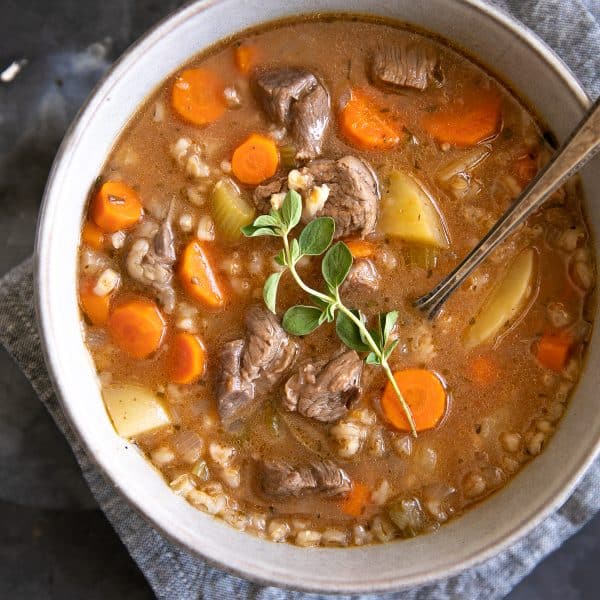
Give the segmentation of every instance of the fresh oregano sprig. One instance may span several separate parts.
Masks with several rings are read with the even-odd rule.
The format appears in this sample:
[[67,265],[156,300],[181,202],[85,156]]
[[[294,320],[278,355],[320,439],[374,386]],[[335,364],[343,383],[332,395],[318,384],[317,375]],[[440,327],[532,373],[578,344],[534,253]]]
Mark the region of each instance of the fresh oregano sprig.
[[[369,329],[366,317],[359,310],[347,308],[340,297],[340,288],[349,273],[353,260],[351,252],[343,242],[332,243],[335,230],[335,221],[329,217],[319,217],[308,223],[297,238],[290,239],[289,234],[299,224],[302,211],[302,199],[296,191],[290,190],[286,195],[279,209],[273,209],[266,215],[261,215],[251,224],[241,229],[247,237],[270,236],[281,237],[284,249],[274,258],[283,270],[270,274],[264,285],[263,296],[266,306],[275,314],[278,285],[283,274],[288,271],[300,288],[307,293],[314,305],[296,305],[287,309],[282,320],[283,327],[290,334],[301,336],[309,334],[325,322],[335,322],[336,333],[342,342],[350,348],[366,354],[365,363],[382,367],[400,402],[410,425],[412,433],[416,438],[416,429],[412,413],[397,384],[387,360],[398,344],[398,340],[391,337],[398,318],[397,310],[379,314],[374,328]],[[305,283],[297,271],[296,265],[303,256],[323,256],[322,273],[325,284],[325,291],[316,290]]]

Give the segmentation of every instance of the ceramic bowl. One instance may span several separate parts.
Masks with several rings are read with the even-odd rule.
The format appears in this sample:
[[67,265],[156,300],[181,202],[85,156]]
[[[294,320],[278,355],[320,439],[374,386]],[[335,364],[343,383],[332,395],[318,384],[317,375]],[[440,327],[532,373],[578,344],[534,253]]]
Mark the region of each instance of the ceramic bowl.
[[[178,544],[235,574],[265,583],[313,591],[354,593],[392,590],[417,585],[448,576],[486,560],[522,536],[563,503],[599,449],[600,425],[597,396],[600,385],[600,370],[587,367],[560,427],[543,454],[523,469],[510,484],[477,507],[442,527],[437,533],[383,545],[344,549],[323,548],[311,549],[272,543],[241,532],[196,510],[174,493],[134,446],[116,435],[105,412],[94,367],[83,343],[76,294],[76,269],[79,233],[88,192],[115,141],[140,103],[168,76],[192,56],[228,36],[252,26],[300,14],[353,12],[380,16],[411,24],[447,39],[470,53],[523,96],[561,140],[581,117],[590,100],[560,59],[528,30],[499,11],[476,0],[297,0],[289,3],[278,0],[212,0],[190,4],[164,20],[127,51],[102,80],[73,123],[59,151],[46,188],[38,229],[36,255],[36,299],[47,364],[65,413],[90,456],[121,495],[155,527]],[[584,181],[590,224],[597,240],[600,236],[600,204],[589,201],[600,196],[600,166],[597,160],[584,171]],[[600,363],[600,335],[597,327],[590,345],[588,365]]]

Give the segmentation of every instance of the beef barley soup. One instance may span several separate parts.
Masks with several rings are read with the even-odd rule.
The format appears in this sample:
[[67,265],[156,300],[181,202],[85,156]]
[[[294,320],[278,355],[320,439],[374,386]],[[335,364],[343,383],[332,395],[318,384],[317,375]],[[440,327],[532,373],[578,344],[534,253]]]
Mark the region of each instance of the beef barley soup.
[[85,340],[97,368],[107,411],[117,432],[140,447],[174,490],[200,510],[221,518],[234,527],[272,540],[306,546],[343,546],[382,542],[429,532],[506,484],[522,466],[542,451],[557,426],[581,370],[591,326],[595,267],[577,183],[562,188],[458,290],[434,322],[412,309],[412,300],[431,289],[479,240],[551,155],[551,138],[515,96],[473,62],[439,41],[383,23],[338,18],[287,23],[245,34],[191,60],[153,93],[120,136],[93,188],[81,237],[79,294]]

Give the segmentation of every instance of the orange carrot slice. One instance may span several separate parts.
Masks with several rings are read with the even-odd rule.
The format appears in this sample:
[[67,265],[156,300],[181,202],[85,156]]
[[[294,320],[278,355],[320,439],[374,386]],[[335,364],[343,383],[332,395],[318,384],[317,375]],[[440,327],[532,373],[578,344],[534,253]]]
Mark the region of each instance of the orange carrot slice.
[[95,224],[104,232],[111,233],[131,227],[142,217],[142,205],[138,195],[132,188],[122,182],[114,181],[107,181],[100,188],[92,201],[90,208],[90,214]]
[[368,98],[362,91],[354,89],[351,93],[350,99],[340,112],[340,126],[342,134],[355,146],[365,149],[391,149],[398,145],[400,138],[399,129],[383,117],[381,111],[370,98]]
[[235,48],[234,57],[236,66],[240,72],[247,76],[257,63],[259,54],[257,46],[250,44],[241,44]]
[[460,97],[438,111],[426,114],[422,121],[424,129],[436,140],[441,143],[447,143],[461,147],[474,145],[493,136],[499,131],[501,123],[501,115],[502,99],[498,92],[490,89],[472,89],[467,91]]
[[211,308],[220,308],[225,305],[226,299],[222,286],[213,270],[206,245],[198,240],[192,240],[185,248],[181,256],[178,268],[178,273],[183,287],[186,293],[193,298]]
[[189,384],[194,382],[202,376],[205,370],[206,356],[205,348],[199,338],[189,333],[181,332],[175,335],[171,344],[171,378],[174,383],[181,384]]
[[367,258],[373,256],[376,250],[376,245],[372,242],[366,240],[356,239],[351,240],[345,240],[344,242],[350,251],[354,259],[363,258]]
[[98,326],[105,325],[109,319],[110,298],[109,294],[102,296],[96,295],[93,291],[97,281],[91,277],[86,277],[81,280],[79,287],[79,302],[83,312],[92,324]]
[[[417,431],[434,428],[444,416],[447,401],[446,392],[439,378],[431,370],[412,368],[394,372],[394,377],[399,388],[412,413]],[[411,431],[410,425],[394,390],[390,382],[388,382],[381,400],[381,408],[388,421],[396,428],[403,431]]]
[[355,481],[352,485],[351,491],[341,505],[341,508],[343,512],[353,517],[358,518],[362,516],[370,500],[371,493],[368,487],[364,484]]
[[135,358],[141,359],[147,357],[158,349],[162,341],[166,327],[165,321],[159,309],[153,301],[143,298],[128,301],[114,308],[109,316],[108,328],[114,343],[125,352]]
[[277,147],[275,143],[271,138],[258,134],[252,134],[236,148],[233,154],[231,164],[233,173],[240,182],[250,185],[257,185],[274,175],[279,165],[279,155]]
[[184,69],[176,78],[172,88],[171,103],[174,110],[183,119],[195,125],[205,125],[215,121],[223,115],[227,107],[224,95],[224,84],[220,77],[214,71],[203,68]]
[[572,337],[566,332],[560,332],[556,334],[545,334],[540,340],[538,344],[536,356],[541,365],[551,370],[558,372],[562,371],[565,367],[572,351],[573,341]]
[[104,233],[94,222],[87,220],[83,226],[81,238],[83,243],[96,250],[102,249],[104,241]]

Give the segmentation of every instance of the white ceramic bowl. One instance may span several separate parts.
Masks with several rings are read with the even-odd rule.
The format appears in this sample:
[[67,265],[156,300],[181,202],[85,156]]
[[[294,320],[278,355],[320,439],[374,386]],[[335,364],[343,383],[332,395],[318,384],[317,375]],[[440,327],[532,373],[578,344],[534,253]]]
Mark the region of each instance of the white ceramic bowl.
[[[142,99],[191,56],[228,35],[264,22],[301,13],[346,12],[373,14],[409,23],[447,38],[472,53],[531,102],[560,139],[566,135],[590,103],[577,81],[551,50],[527,30],[503,14],[476,0],[362,0],[298,0],[290,3],[277,0],[214,0],[190,4],[166,19],[125,53],[97,88],[72,125],[58,153],[46,189],[37,236],[36,289],[39,320],[49,369],[65,413],[92,458],[124,497],[156,527],[175,542],[236,574],[263,582],[314,591],[339,592],[381,591],[416,585],[456,573],[492,556],[527,532],[564,501],[599,449],[600,415],[597,402],[600,377],[598,370],[587,368],[562,423],[545,452],[522,471],[509,485],[463,516],[442,527],[438,533],[390,544],[354,549],[308,549],[271,543],[240,532],[198,511],[174,494],[134,446],[117,436],[105,413],[93,365],[82,341],[76,295],[76,267],[79,233],[86,197],[113,144]],[[589,201],[600,195],[599,161],[587,167],[584,178],[590,224],[597,239],[600,235],[600,206]],[[595,328],[587,364],[600,364],[599,328]]]

